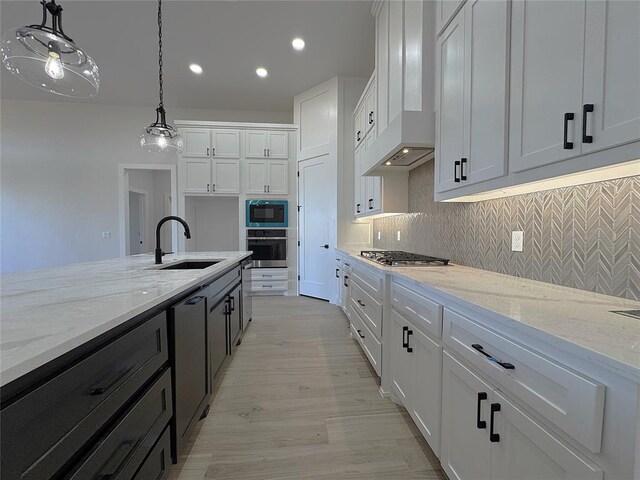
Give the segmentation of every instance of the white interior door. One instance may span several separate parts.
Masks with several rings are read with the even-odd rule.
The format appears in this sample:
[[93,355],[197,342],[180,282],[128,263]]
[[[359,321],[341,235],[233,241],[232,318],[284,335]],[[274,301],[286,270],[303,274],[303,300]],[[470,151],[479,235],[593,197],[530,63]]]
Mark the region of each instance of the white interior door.
[[331,217],[330,210],[326,208],[326,192],[331,190],[329,183],[329,175],[328,154],[316,158],[305,160],[299,163],[299,205],[301,206],[299,216],[300,254],[299,262],[300,282],[299,288],[300,294],[323,299],[330,300],[333,283],[334,269],[333,249],[336,245],[330,245],[330,224],[336,219]]
[[129,191],[129,247],[130,255],[136,255],[147,251],[145,243],[146,239],[145,200],[145,196],[139,192]]

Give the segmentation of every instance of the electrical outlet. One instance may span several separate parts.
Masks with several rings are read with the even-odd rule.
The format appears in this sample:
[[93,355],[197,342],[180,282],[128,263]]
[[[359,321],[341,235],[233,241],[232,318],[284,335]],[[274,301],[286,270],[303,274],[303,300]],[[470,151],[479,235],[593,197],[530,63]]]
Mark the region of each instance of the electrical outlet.
[[111,232],[109,231],[105,231],[103,232],[102,233],[102,238],[105,239],[111,239]]
[[512,251],[515,252],[522,252],[523,250],[523,231],[513,231],[512,234]]
[[399,231],[397,231],[397,233],[396,237],[398,242],[400,241],[401,237],[401,232]]
[[381,238],[381,231],[378,231],[377,234],[377,239],[380,240]]

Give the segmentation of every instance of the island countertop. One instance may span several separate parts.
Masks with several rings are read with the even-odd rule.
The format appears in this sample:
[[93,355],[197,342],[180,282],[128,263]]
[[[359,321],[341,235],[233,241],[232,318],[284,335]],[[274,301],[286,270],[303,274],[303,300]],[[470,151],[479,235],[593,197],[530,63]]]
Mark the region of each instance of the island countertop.
[[157,270],[152,253],[107,260],[63,266],[42,270],[3,274],[0,280],[0,387],[5,385],[146,311],[220,273],[251,255],[248,251],[232,252],[206,252],[169,254],[162,259],[164,264],[177,263],[185,259],[216,260],[220,262],[204,269],[188,270]]
[[386,267],[361,257],[358,251],[347,249],[336,249],[336,251],[390,275],[399,281],[428,289],[434,294],[498,320],[503,324],[552,343],[561,342],[574,353],[596,363],[605,365],[617,371],[623,371],[640,380],[640,319],[613,312],[640,310],[640,302],[474,268],[456,265],[421,267]]

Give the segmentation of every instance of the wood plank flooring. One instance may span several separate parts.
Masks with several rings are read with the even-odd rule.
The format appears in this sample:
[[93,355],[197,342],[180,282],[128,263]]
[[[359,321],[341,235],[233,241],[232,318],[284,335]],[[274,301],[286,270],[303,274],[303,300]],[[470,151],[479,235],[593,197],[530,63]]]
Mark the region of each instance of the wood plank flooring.
[[218,391],[212,401],[209,416],[199,424],[178,463],[170,471],[170,480],[239,479],[281,480],[290,479],[446,479],[437,460],[405,410],[379,394],[378,380],[356,342],[350,338],[346,319],[338,308],[328,303],[303,297],[254,297],[254,315],[243,342],[228,365]]

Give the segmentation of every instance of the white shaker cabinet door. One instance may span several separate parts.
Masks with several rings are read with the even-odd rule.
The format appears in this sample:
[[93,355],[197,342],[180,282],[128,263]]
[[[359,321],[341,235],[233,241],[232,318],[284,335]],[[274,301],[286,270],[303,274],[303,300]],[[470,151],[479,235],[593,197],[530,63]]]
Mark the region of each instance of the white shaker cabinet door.
[[451,480],[487,480],[491,478],[491,443],[489,439],[489,404],[492,399],[492,388],[445,351],[443,355],[442,428],[441,454],[440,459],[443,468]]
[[585,0],[559,0],[552,2],[533,0],[520,0],[512,3],[511,62],[509,150],[509,166],[512,173],[537,167],[580,155],[581,147],[579,121],[582,97],[585,19]]
[[408,323],[395,311],[391,309],[391,343],[390,347],[391,361],[392,384],[393,392],[406,408],[410,409],[409,402],[412,395],[410,391],[413,385],[412,372],[411,357],[406,347],[407,336],[409,329]]
[[494,412],[494,433],[499,436],[492,444],[492,480],[528,480],[535,478],[550,480],[594,480],[603,478],[603,471],[575,452],[505,398],[498,392],[494,392],[493,405],[499,405],[500,410]]
[[240,132],[237,130],[212,130],[212,156],[216,157],[233,158],[240,158]]
[[266,194],[268,181],[267,178],[267,161],[263,160],[247,160],[245,166],[245,183],[246,193],[251,194]]
[[274,194],[288,194],[288,161],[271,160],[267,162],[268,179],[267,188],[267,193]]
[[599,1],[587,1],[586,12],[586,33],[583,106],[580,119],[582,139],[582,152],[586,153],[611,147],[640,139],[640,2],[636,0],[622,1],[603,0]]
[[436,142],[437,146],[435,158],[436,192],[443,192],[460,186],[460,174],[461,160],[464,155],[464,123],[465,49],[464,10],[459,12],[449,25],[437,42],[436,53],[437,68],[436,89],[437,109]]
[[440,448],[441,414],[442,347],[427,335],[409,324],[413,333],[409,339],[409,347],[413,349],[412,355],[412,372],[413,388],[411,389],[412,397],[407,408],[414,421],[436,455],[439,456]]
[[213,177],[212,192],[222,194],[238,194],[240,190],[239,173],[239,161],[231,159],[229,160],[217,159],[212,161]]
[[273,131],[268,133],[267,139],[268,139],[267,151],[267,155],[269,158],[284,159],[288,158],[288,133],[283,131]]
[[210,157],[211,137],[211,132],[207,129],[184,129],[182,132],[184,144],[183,157]]
[[465,33],[465,112],[464,134],[465,138],[465,153],[461,162],[460,176],[463,184],[471,184],[503,176],[506,169],[506,136],[508,127],[507,122],[508,34],[510,2],[489,0],[469,0],[464,7]]
[[184,159],[185,165],[185,186],[184,193],[193,194],[205,194],[210,193],[212,173],[211,172],[211,160],[207,159],[200,160],[187,158],[188,159]]
[[245,157],[250,158],[267,158],[267,131],[257,131],[247,130],[245,133]]

